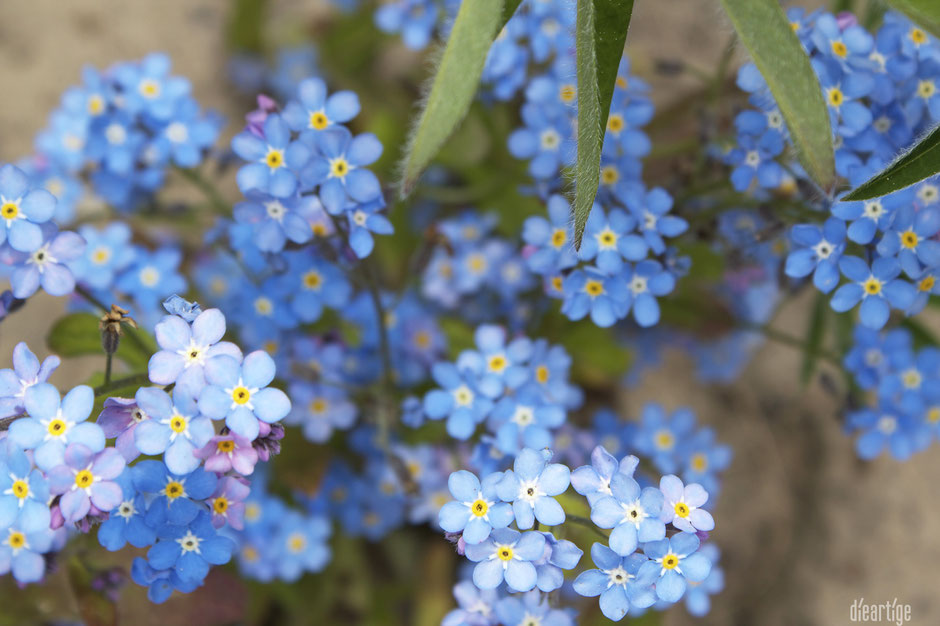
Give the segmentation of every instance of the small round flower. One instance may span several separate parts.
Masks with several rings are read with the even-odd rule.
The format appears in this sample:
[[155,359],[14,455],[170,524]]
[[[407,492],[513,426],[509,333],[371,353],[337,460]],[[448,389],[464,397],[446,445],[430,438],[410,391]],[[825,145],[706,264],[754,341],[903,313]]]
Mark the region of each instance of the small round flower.
[[72,443],[65,449],[64,464],[49,470],[50,489],[53,494],[62,494],[58,505],[66,522],[76,522],[88,515],[92,508],[102,513],[112,511],[122,500],[122,487],[114,480],[124,471],[125,460],[115,448],[107,448],[97,453],[79,443]]
[[52,194],[44,189],[30,189],[28,177],[21,169],[9,164],[0,167],[0,244],[6,241],[15,250],[22,252],[33,252],[42,245],[44,237],[39,225],[51,219],[55,211],[56,199]]
[[610,481],[612,495],[596,500],[592,507],[591,520],[601,528],[613,528],[609,540],[610,547],[622,556],[627,556],[635,551],[639,542],[653,541],[665,538],[665,523],[660,519],[663,505],[663,496],[660,491],[652,487],[641,488],[635,479],[622,473],[616,473]]
[[208,417],[199,414],[195,400],[185,387],[175,389],[172,398],[163,390],[151,387],[139,389],[135,397],[137,404],[150,418],[137,425],[135,433],[135,444],[142,454],[151,455],[163,454],[168,470],[176,474],[187,474],[199,467],[200,459],[195,455],[195,451],[205,445],[214,434],[212,422]]
[[284,391],[268,386],[275,377],[275,365],[273,360],[265,351],[256,351],[247,355],[242,363],[227,355],[215,356],[206,361],[205,370],[207,385],[199,395],[198,408],[202,413],[214,419],[225,419],[228,427],[237,434],[251,440],[259,435],[259,420],[268,423],[278,422],[289,413],[291,406],[290,401]]
[[714,529],[715,525],[712,515],[707,511],[701,508],[708,499],[708,494],[701,485],[694,483],[684,486],[681,480],[673,474],[662,477],[659,488],[664,496],[664,501],[660,518],[664,523],[670,523],[676,528],[684,532],[693,533],[697,531],[710,531]]
[[522,533],[508,528],[494,529],[489,537],[481,543],[466,546],[466,555],[470,560],[477,563],[473,573],[473,582],[481,589],[495,589],[505,580],[510,590],[520,592],[529,591],[535,587],[537,580],[537,573],[533,562],[540,558],[544,552],[545,538],[541,533],[532,531]]
[[547,464],[552,452],[546,450],[541,452],[525,447],[515,459],[513,469],[506,471],[497,488],[497,493],[502,500],[513,503],[513,510],[516,522],[520,529],[527,529],[532,527],[537,518],[540,523],[550,526],[562,524],[565,520],[564,510],[554,497],[560,495],[566,491],[570,483],[570,469],[562,464]]
[[158,532],[159,540],[148,550],[147,559],[152,568],[159,570],[174,569],[175,573],[184,581],[202,581],[208,573],[210,565],[222,565],[229,561],[235,548],[234,542],[227,537],[219,535],[211,523],[209,514],[201,511],[190,524],[184,526],[168,525],[162,527]]
[[700,542],[696,534],[680,533],[671,538],[644,544],[643,549],[646,555],[650,560],[643,564],[637,573],[637,577],[642,579],[653,578],[657,597],[663,601],[672,603],[678,601],[686,590],[689,582],[697,583],[703,581],[710,573],[711,563],[707,557],[697,552]]
[[582,572],[573,583],[574,590],[580,595],[587,597],[600,597],[599,603],[602,612],[608,619],[619,621],[628,614],[630,608],[643,609],[655,603],[656,598],[651,585],[657,578],[655,570],[648,568],[640,575],[640,569],[644,564],[649,562],[649,558],[636,552],[624,557],[600,543],[594,543],[591,550],[592,559],[598,568]]
[[462,532],[463,540],[468,544],[478,544],[485,540],[490,534],[493,528],[504,528],[513,520],[512,507],[507,503],[497,501],[497,485],[502,477],[502,473],[494,473],[485,477],[482,484],[474,474],[465,470],[461,470],[451,474],[448,481],[448,487],[455,500],[444,504],[439,513],[439,523],[446,532]]
[[8,446],[4,454],[0,450],[0,530],[15,524],[27,533],[50,528],[49,496],[49,483],[39,470],[34,467],[25,453],[16,447]]
[[839,264],[841,271],[851,282],[843,285],[836,291],[831,300],[831,307],[838,312],[845,312],[851,309],[861,301],[860,318],[864,325],[875,330],[881,329],[888,320],[891,306],[903,310],[910,308],[916,296],[916,290],[910,283],[897,278],[901,271],[898,261],[893,258],[877,258],[870,267],[859,257],[847,256],[842,258]]

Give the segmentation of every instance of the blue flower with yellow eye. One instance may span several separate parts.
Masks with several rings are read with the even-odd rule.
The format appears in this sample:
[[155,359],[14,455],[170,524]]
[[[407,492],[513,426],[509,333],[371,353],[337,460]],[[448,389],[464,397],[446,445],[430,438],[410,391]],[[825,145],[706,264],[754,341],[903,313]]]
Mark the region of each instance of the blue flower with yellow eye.
[[232,139],[232,148],[237,155],[248,162],[238,170],[236,179],[240,190],[246,194],[251,191],[266,193],[278,198],[288,198],[294,193],[298,185],[297,174],[306,166],[311,156],[311,150],[301,141],[292,141],[290,130],[286,122],[278,114],[269,114],[263,124],[263,135],[259,136],[247,128]]
[[896,210],[912,201],[912,195],[910,190],[902,190],[885,196],[868,200],[847,202],[836,202],[831,209],[833,216],[850,222],[846,233],[848,238],[856,243],[865,244],[871,243],[879,230],[884,231],[888,229],[892,223]]
[[113,74],[121,88],[123,109],[133,114],[146,113],[161,121],[169,119],[173,114],[179,100],[189,94],[191,88],[188,79],[169,75],[171,62],[166,54],[154,53],[145,57],[139,62],[122,63],[112,70]]
[[940,266],[940,243],[932,239],[940,229],[940,209],[933,207],[927,207],[915,212],[914,205],[907,205],[898,209],[889,230],[887,230],[876,248],[877,252],[884,257],[897,257],[903,271],[909,276],[918,276],[924,268],[935,268]]
[[504,580],[511,591],[524,592],[534,588],[537,581],[537,572],[533,562],[542,557],[545,545],[545,538],[541,533],[533,531],[523,533],[507,528],[499,528],[492,531],[489,537],[480,543],[466,545],[466,556],[476,564],[473,574],[473,582],[480,589],[496,589]]
[[853,308],[861,301],[860,319],[865,326],[877,330],[883,327],[888,319],[891,306],[903,311],[910,308],[916,296],[916,290],[910,283],[898,278],[902,268],[896,259],[882,257],[875,260],[870,267],[860,257],[846,256],[841,259],[839,264],[842,274],[852,282],[843,285],[836,291],[831,300],[831,307],[838,312],[845,312]]
[[203,447],[215,433],[211,420],[207,417],[199,414],[193,392],[185,387],[176,388],[172,398],[163,390],[151,387],[138,389],[135,397],[137,405],[151,418],[140,423],[135,430],[135,445],[142,454],[151,455],[165,454],[164,459],[169,471],[178,474],[186,474],[196,469],[201,461],[195,455],[195,451]]
[[564,278],[562,286],[564,297],[561,312],[574,322],[589,315],[593,323],[600,327],[609,327],[628,313],[631,302],[629,289],[620,276],[609,276],[593,266],[588,266],[583,269],[577,269]]
[[556,194],[548,198],[547,207],[549,219],[539,216],[528,217],[524,223],[522,235],[524,242],[535,249],[525,257],[528,268],[538,274],[552,274],[576,265],[577,257],[572,244],[572,233],[571,210],[568,202],[563,196]]
[[292,402],[292,410],[285,419],[286,423],[300,426],[305,437],[310,441],[320,443],[328,441],[334,430],[349,430],[355,422],[358,412],[357,406],[352,403],[343,389],[329,384],[321,384],[298,381],[290,384],[289,391]]
[[360,111],[360,103],[357,95],[351,91],[340,91],[328,96],[326,84],[320,78],[307,78],[298,85],[296,100],[292,100],[286,105],[283,115],[284,119],[291,129],[312,140],[316,133],[327,129],[337,124],[344,124],[354,118]]
[[468,439],[473,433],[477,425],[486,419],[493,407],[493,401],[478,390],[476,377],[467,372],[463,372],[451,363],[440,362],[434,365],[431,370],[432,377],[441,389],[434,389],[427,393],[423,400],[424,411],[431,420],[447,419],[447,431],[450,436],[462,440]]
[[405,46],[414,50],[421,50],[429,44],[438,19],[438,9],[436,3],[431,0],[394,0],[393,2],[385,3],[379,6],[374,15],[374,20],[377,27],[385,33],[400,33]]
[[124,222],[114,222],[99,230],[90,225],[83,225],[78,230],[79,235],[85,240],[86,244],[83,255],[68,265],[78,281],[95,289],[106,289],[113,284],[116,274],[133,262],[136,252],[131,243],[131,230]]
[[282,419],[290,412],[291,404],[286,394],[279,389],[269,386],[275,375],[275,365],[273,359],[265,352],[260,350],[247,354],[242,362],[226,355],[212,357],[206,362],[205,371],[207,384],[198,397],[198,409],[205,415],[213,419],[224,419],[230,430],[250,440],[256,439],[259,432],[259,420],[270,424]]
[[18,583],[23,584],[39,582],[43,579],[47,569],[46,560],[42,555],[52,550],[56,532],[47,527],[33,532],[26,532],[15,524],[7,529],[0,531],[0,575],[11,573]]
[[48,504],[49,496],[49,487],[48,482],[39,469],[35,468],[25,453],[15,446],[5,446],[6,450],[0,450],[0,529],[16,524],[25,532],[32,532],[49,528],[51,518]]
[[606,214],[599,206],[594,205],[586,223],[581,247],[578,253],[580,259],[586,261],[593,260],[598,269],[610,275],[620,272],[624,265],[624,259],[631,261],[638,261],[646,257],[650,247],[642,237],[632,232],[636,225],[635,218],[622,209],[614,209]]
[[182,253],[178,248],[166,247],[152,252],[136,247],[134,262],[118,276],[116,283],[117,289],[133,298],[144,311],[152,312],[157,310],[161,301],[169,295],[186,292],[186,282],[179,270],[182,259]]
[[381,189],[378,179],[366,166],[371,165],[382,155],[382,145],[375,135],[367,132],[354,137],[346,128],[338,126],[318,133],[315,138],[317,153],[302,174],[302,181],[308,188],[319,184],[319,199],[330,214],[337,215],[348,209],[350,204],[372,202],[381,197]]
[[7,164],[0,167],[0,243],[7,242],[15,250],[22,252],[32,252],[40,248],[44,240],[43,233],[39,225],[51,219],[55,210],[56,200],[53,195],[44,189],[32,189],[26,174],[15,166]]
[[706,556],[698,552],[700,541],[694,533],[680,533],[672,537],[644,544],[643,551],[650,560],[642,564],[637,573],[637,578],[644,580],[652,578],[655,588],[657,598],[666,602],[677,602],[685,592],[689,583],[699,583],[707,577],[711,569],[711,563]]
[[858,100],[870,93],[874,85],[874,80],[870,74],[856,71],[845,71],[836,64],[828,63],[820,59],[814,59],[813,65],[819,78],[828,109],[832,128],[844,137],[851,137],[865,130],[873,121],[872,114],[868,107]]
[[177,475],[170,472],[162,461],[144,460],[132,466],[130,470],[134,488],[139,492],[152,497],[145,515],[145,522],[153,528],[157,529],[165,524],[185,526],[194,520],[200,512],[205,511],[201,502],[206,499],[215,491],[218,480],[215,474],[199,468],[186,475]]
[[439,511],[439,522],[443,531],[455,533],[459,531],[467,544],[479,544],[488,538],[494,528],[505,528],[514,519],[511,504],[499,501],[497,494],[497,486],[502,477],[502,473],[498,472],[485,476],[482,482],[473,474],[465,470],[452,472],[447,482],[450,493],[455,500],[446,503]]
[[351,297],[352,289],[346,276],[338,267],[307,250],[285,252],[288,264],[288,270],[280,280],[280,284],[290,294],[290,305],[293,312],[302,323],[311,323],[319,319],[325,306],[337,310],[345,306]]

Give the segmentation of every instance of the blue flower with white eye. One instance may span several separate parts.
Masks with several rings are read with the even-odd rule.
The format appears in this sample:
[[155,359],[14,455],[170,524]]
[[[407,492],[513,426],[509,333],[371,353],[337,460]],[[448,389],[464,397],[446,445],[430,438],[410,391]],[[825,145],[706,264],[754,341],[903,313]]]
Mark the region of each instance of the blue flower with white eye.
[[33,452],[35,464],[41,469],[48,472],[65,461],[65,452],[67,444],[78,443],[84,445],[94,453],[101,451],[105,444],[104,432],[97,424],[86,422],[94,405],[94,392],[89,386],[81,385],[74,388],[61,399],[57,389],[49,383],[39,383],[26,389],[24,406],[29,417],[16,420],[9,427],[9,438],[13,443]]
[[591,453],[591,465],[578,467],[571,474],[571,484],[578,493],[585,496],[592,507],[599,500],[607,496],[613,496],[610,486],[611,481],[616,474],[621,473],[631,478],[639,459],[631,455],[625,456],[620,463],[601,446],[596,446]]
[[297,100],[290,100],[284,110],[283,117],[291,129],[310,139],[319,132],[330,128],[336,124],[344,124],[354,118],[360,111],[360,103],[357,95],[351,91],[340,91],[328,96],[326,84],[320,78],[309,78],[300,82],[297,88]]
[[840,219],[833,217],[826,220],[822,228],[812,224],[796,224],[791,231],[791,238],[796,245],[801,247],[794,249],[786,258],[785,273],[792,278],[803,278],[813,271],[813,283],[820,292],[829,293],[838,283],[840,277],[838,263],[845,246],[846,224]]
[[150,566],[145,558],[136,557],[132,563],[131,578],[137,584],[148,588],[147,597],[153,604],[160,604],[166,601],[172,594],[174,590],[186,593],[192,592],[202,584],[202,580],[190,581],[182,581],[174,569],[158,570]]
[[847,232],[848,239],[857,243],[867,244],[873,241],[877,232],[887,230],[893,221],[896,210],[912,201],[911,190],[902,190],[882,197],[863,201],[845,202],[837,202],[832,207],[832,214],[836,217],[850,222]]
[[640,236],[631,232],[636,227],[636,219],[621,209],[613,209],[607,215],[596,204],[590,214],[586,223],[581,248],[578,253],[580,259],[587,261],[593,260],[597,267],[607,274],[614,275],[623,268],[623,261],[638,261],[645,258],[649,250],[649,244]]
[[507,470],[497,488],[498,496],[504,501],[513,503],[513,510],[517,526],[521,529],[527,529],[532,527],[536,519],[542,524],[554,526],[564,523],[566,513],[554,497],[563,494],[570,484],[570,469],[565,465],[548,463],[552,455],[549,450],[536,451],[530,448],[524,448],[519,453],[514,462],[512,470]]
[[176,475],[169,472],[162,461],[144,460],[129,468],[134,487],[138,492],[152,497],[144,519],[149,526],[157,528],[167,523],[171,525],[186,526],[205,508],[201,502],[208,498],[215,490],[218,481],[216,474],[199,468],[187,475]]
[[662,512],[660,519],[666,523],[670,523],[676,528],[684,532],[693,533],[697,531],[712,531],[715,525],[711,513],[701,508],[708,499],[708,494],[701,485],[695,483],[684,486],[682,482],[676,475],[663,476],[660,482],[660,490],[664,497]]
[[35,251],[28,253],[21,252],[13,254],[14,266],[10,279],[13,294],[16,298],[25,299],[33,295],[40,286],[50,295],[59,296],[70,294],[75,288],[75,279],[68,265],[81,256],[85,246],[84,240],[78,235],[70,231],[58,232],[53,222],[43,223],[41,230],[43,237],[41,244]]
[[476,563],[473,574],[473,582],[481,589],[496,589],[504,580],[511,591],[522,592],[532,590],[537,584],[537,572],[533,562],[539,559],[544,552],[545,540],[543,533],[532,531],[523,533],[507,528],[500,528],[492,531],[489,537],[480,543],[467,545],[466,554],[469,560]]
[[629,289],[619,276],[609,276],[593,266],[588,266],[583,269],[576,269],[563,279],[562,287],[564,300],[560,311],[573,321],[580,320],[589,314],[593,323],[600,327],[609,327],[626,315],[630,308],[631,300]]
[[302,173],[302,181],[308,188],[319,184],[319,198],[326,210],[333,215],[339,215],[352,203],[368,203],[381,197],[381,187],[374,173],[366,167],[376,161],[381,155],[383,146],[374,134],[366,133],[354,136],[345,127],[335,127],[318,133],[315,139],[317,153]]
[[281,252],[288,240],[301,245],[312,238],[312,229],[302,214],[302,205],[318,204],[318,200],[312,196],[281,198],[255,191],[248,191],[246,201],[235,204],[233,213],[237,222],[252,225],[252,239],[260,251],[267,252]]
[[425,48],[430,42],[438,17],[438,6],[430,0],[398,0],[394,2],[384,3],[377,8],[374,15],[374,20],[377,27],[385,33],[400,33],[404,44],[412,50],[420,50]]
[[643,565],[649,562],[649,558],[639,553],[634,553],[624,556],[599,543],[593,543],[591,551],[592,559],[597,568],[582,572],[573,583],[574,592],[586,597],[595,597],[600,596],[599,603],[602,613],[610,620],[619,621],[628,614],[631,608],[641,610],[653,605],[657,601],[651,585],[657,580],[656,571],[648,568],[641,575],[640,571]]
[[44,577],[46,570],[46,561],[42,555],[50,551],[55,537],[55,531],[47,528],[30,532],[20,529],[16,524],[4,531],[0,531],[0,576],[10,572],[19,584],[24,584],[38,582]]
[[703,581],[708,575],[711,569],[711,563],[706,556],[698,552],[700,541],[695,534],[681,533],[670,538],[644,544],[643,551],[650,560],[643,564],[637,572],[637,577],[644,580],[652,576],[655,586],[656,595],[659,600],[672,603],[678,601],[686,590],[689,582],[696,583]]
[[106,549],[110,551],[116,551],[128,544],[138,548],[142,548],[152,545],[156,540],[156,531],[143,520],[147,509],[145,498],[134,486],[130,471],[124,471],[115,481],[121,488],[122,500],[109,513],[108,519],[102,522],[98,530],[98,541]]
[[248,354],[241,363],[233,357],[225,355],[213,357],[206,362],[205,371],[207,384],[198,397],[198,409],[205,415],[213,419],[224,419],[230,430],[250,440],[256,439],[259,432],[259,420],[270,424],[279,421],[289,413],[291,404],[286,394],[279,389],[267,386],[273,381],[275,374],[274,360],[265,352],[259,350]]
[[887,449],[892,457],[901,461],[909,459],[914,453],[930,443],[930,432],[921,424],[917,424],[912,416],[907,415],[901,408],[883,398],[876,408],[866,408],[850,413],[847,418],[848,427],[853,431],[859,431],[860,435],[856,441],[856,450],[859,457],[865,460],[872,460]]
[[0,529],[7,528],[15,524],[26,533],[49,528],[51,518],[48,503],[49,497],[49,488],[47,480],[39,469],[35,468],[25,453],[16,446],[3,446],[4,450],[0,450]]
[[441,622],[441,626],[496,626],[494,611],[499,595],[496,590],[481,590],[469,580],[464,580],[457,583],[453,588],[453,594],[457,603],[458,607],[447,613]]
[[4,417],[11,416],[24,411],[24,405],[25,393],[28,388],[36,384],[46,382],[49,377],[61,363],[61,359],[55,355],[50,355],[40,363],[35,354],[31,352],[25,342],[19,342],[13,349],[13,369],[7,368],[0,370],[0,416]]
[[170,157],[179,167],[190,168],[199,165],[206,150],[210,149],[218,138],[222,120],[218,115],[203,115],[197,102],[192,97],[185,97],[177,105],[173,114],[151,145],[157,152],[157,160],[162,161]]
[[394,228],[391,222],[379,212],[385,208],[384,198],[380,195],[375,199],[356,205],[347,208],[346,213],[349,231],[349,244],[356,256],[361,259],[370,255],[374,247],[373,233],[381,235],[388,235],[394,233]]
[[235,548],[234,542],[227,537],[221,536],[212,525],[208,512],[201,511],[187,526],[165,525],[157,529],[158,541],[148,550],[147,559],[152,568],[159,570],[173,569],[182,581],[202,581],[208,573],[211,565],[222,565],[229,561]]
[[883,334],[859,324],[854,327],[853,336],[854,344],[844,358],[843,363],[846,369],[852,373],[857,384],[863,389],[868,390],[874,388],[889,371],[895,353],[911,350],[911,334],[907,329],[897,328]]
[[237,174],[237,182],[240,190],[244,193],[255,191],[268,194],[278,198],[286,198],[293,195],[298,185],[297,175],[307,164],[311,156],[311,150],[301,141],[291,141],[290,130],[286,122],[278,114],[269,114],[263,123],[263,136],[258,136],[250,130],[244,130],[232,139],[232,148],[237,155],[249,163],[240,168]]
[[148,374],[151,382],[161,385],[175,384],[177,388],[183,390],[191,396],[196,397],[206,385],[205,368],[207,360],[220,355],[227,355],[240,360],[242,356],[239,348],[231,342],[220,341],[226,330],[225,316],[217,309],[208,309],[198,313],[190,323],[177,315],[166,316],[155,325],[154,332],[157,343],[161,349],[150,358],[148,365]]
[[539,274],[553,274],[561,270],[574,266],[577,262],[577,257],[572,245],[570,205],[564,197],[556,194],[551,196],[547,203],[548,219],[538,216],[528,217],[524,223],[522,237],[526,244],[535,247],[534,251],[526,257],[526,262],[530,270]]
[[664,502],[662,492],[656,488],[648,487],[641,489],[637,481],[623,473],[615,473],[608,484],[612,495],[602,497],[594,501],[591,512],[591,520],[601,528],[613,528],[609,540],[610,547],[622,556],[627,556],[636,550],[639,542],[655,541],[665,537],[665,523],[660,519]]
[[508,139],[508,149],[515,158],[530,160],[528,171],[536,180],[543,181],[556,177],[562,166],[571,165],[574,161],[575,153],[570,120],[567,116],[551,116],[549,112],[534,103],[526,103],[520,110],[525,127],[512,132]]
[[645,328],[655,325],[660,319],[660,309],[656,298],[664,296],[672,292],[675,287],[675,278],[669,270],[664,269],[658,261],[650,260],[645,260],[636,264],[635,268],[625,265],[620,279],[626,284],[630,299],[627,306],[628,311],[632,306],[633,317],[637,324]]
[[910,276],[918,276],[924,268],[935,268],[940,266],[940,243],[932,239],[940,229],[940,209],[933,207],[925,207],[915,212],[914,205],[907,205],[898,209],[891,225],[878,244],[876,250],[882,257],[897,257],[903,271]]
[[562,425],[565,419],[564,408],[554,403],[545,401],[538,387],[530,384],[522,387],[510,396],[506,396],[497,401],[489,420],[491,430],[495,431],[497,447],[506,454],[516,454],[522,447],[541,449],[552,445],[552,431]]
[[51,219],[55,211],[56,199],[51,193],[44,189],[31,189],[28,177],[21,169],[9,164],[0,167],[0,244],[6,241],[15,250],[28,253],[39,249],[43,242],[44,237],[39,225]]
[[215,433],[211,420],[207,417],[199,414],[194,396],[184,387],[175,388],[172,399],[164,390],[151,387],[138,389],[135,397],[137,405],[151,418],[140,423],[135,430],[135,445],[142,454],[149,455],[165,454],[164,459],[169,471],[176,474],[187,474],[199,467],[200,461],[195,452],[209,441]]
[[846,256],[840,260],[840,270],[851,282],[843,285],[836,291],[831,300],[831,307],[838,312],[845,312],[853,308],[861,301],[860,319],[865,326],[877,330],[882,328],[888,319],[891,306],[903,311],[910,308],[916,295],[916,290],[910,283],[897,278],[901,271],[898,261],[893,258],[877,258],[870,268],[860,257]]
[[677,216],[668,214],[673,205],[673,198],[663,188],[654,188],[647,192],[639,188],[633,188],[625,193],[624,201],[637,222],[638,229],[654,254],[659,255],[663,254],[666,249],[663,237],[676,237],[687,230],[688,224],[685,220]]
[[731,180],[735,190],[742,192],[748,190],[755,180],[761,188],[770,189],[777,188],[782,182],[784,175],[783,168],[773,159],[783,152],[784,144],[782,137],[775,133],[765,133],[758,138],[748,134],[740,135],[737,139],[738,146],[731,150],[725,157],[726,162],[734,168],[731,175]]
[[180,249],[171,247],[164,247],[153,252],[149,252],[141,248],[136,249],[134,262],[117,278],[116,285],[118,290],[134,298],[142,310],[147,311],[157,310],[163,299],[172,294],[186,292],[186,281],[178,270],[183,257]]
[[425,395],[423,402],[424,411],[431,420],[447,419],[447,431],[449,435],[461,440],[467,440],[473,433],[477,424],[486,419],[493,407],[493,401],[478,390],[474,375],[462,372],[454,364],[441,362],[432,366],[431,373],[433,379],[442,388],[432,390]]
[[487,475],[482,482],[473,474],[465,470],[460,470],[451,474],[448,480],[448,487],[455,500],[448,502],[441,508],[438,516],[441,528],[447,532],[462,532],[463,539],[469,545],[479,544],[489,537],[493,529],[505,528],[513,519],[513,511],[510,504],[498,501],[497,486],[503,475],[499,472]]

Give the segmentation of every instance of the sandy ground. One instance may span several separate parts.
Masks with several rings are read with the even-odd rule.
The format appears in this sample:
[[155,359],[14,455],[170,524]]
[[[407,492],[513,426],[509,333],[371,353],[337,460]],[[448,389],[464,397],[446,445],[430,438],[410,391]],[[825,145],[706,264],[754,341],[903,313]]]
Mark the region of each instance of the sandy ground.
[[[849,607],[857,597],[872,603],[896,600],[912,605],[913,624],[940,624],[940,602],[934,590],[940,556],[940,524],[936,517],[940,457],[934,449],[904,464],[883,458],[868,464],[856,460],[851,441],[843,435],[837,403],[817,383],[804,390],[798,383],[799,354],[784,346],[765,346],[739,382],[729,387],[706,387],[697,382],[684,358],[670,358],[663,372],[649,376],[639,390],[628,394],[629,413],[634,416],[645,400],[695,407],[702,422],[715,426],[721,439],[734,446],[735,460],[727,475],[717,514],[719,529],[713,537],[722,547],[727,584],[706,624],[849,624]],[[162,49],[173,57],[175,71],[191,78],[197,99],[236,120],[241,115],[225,94],[222,30],[228,5],[220,0],[163,0],[159,2],[124,2],[117,0],[9,0],[0,4],[0,79],[5,95],[0,112],[0,158],[10,161],[29,152],[34,135],[66,87],[76,82],[83,64],[103,65]],[[715,3],[702,0],[670,0],[666,2],[639,2],[629,41],[639,73],[648,75],[655,57],[677,57],[692,49],[698,66],[709,68],[720,54],[729,33]],[[14,343],[23,338],[39,348],[51,315],[62,307],[54,298],[38,297],[21,313],[0,325],[0,355],[9,355]],[[312,2],[276,1],[275,26],[306,18],[319,9]],[[661,103],[681,98],[693,81],[681,78],[653,78],[654,96]],[[803,330],[807,302],[794,302],[781,314],[780,327],[798,335]],[[57,382],[76,382],[84,363],[62,369]],[[680,607],[668,613],[666,624],[684,624],[690,621]]]

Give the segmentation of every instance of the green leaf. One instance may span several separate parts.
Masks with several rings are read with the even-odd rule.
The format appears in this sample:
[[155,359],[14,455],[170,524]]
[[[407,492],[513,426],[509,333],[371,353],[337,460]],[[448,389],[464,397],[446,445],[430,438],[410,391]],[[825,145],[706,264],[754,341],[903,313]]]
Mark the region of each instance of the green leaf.
[[801,382],[805,387],[812,378],[817,368],[822,340],[824,336],[829,308],[827,294],[817,293],[812,313],[809,320],[801,370]]
[[767,83],[785,119],[801,163],[808,174],[823,188],[830,188],[834,179],[834,160],[832,136],[828,112],[819,83],[808,58],[781,7],[778,0],[721,0],[738,34]]
[[[104,356],[97,316],[90,313],[74,313],[59,319],[52,328],[47,337],[47,344],[51,351],[63,357],[72,357],[94,355],[100,355],[104,365]],[[134,370],[146,370],[150,357],[157,349],[155,342],[149,334],[141,330],[125,329],[115,356],[123,361]]]
[[576,22],[576,55],[578,94],[578,119],[577,160],[575,168],[574,229],[575,248],[579,248],[587,219],[594,201],[599,183],[601,151],[613,92],[634,4],[634,0],[578,0]]
[[940,172],[940,126],[937,126],[922,140],[873,177],[842,198],[843,201],[865,200],[886,195],[914,184]]
[[234,0],[229,19],[227,37],[228,43],[231,48],[238,51],[261,53],[264,48],[263,28],[265,23],[266,0]]
[[940,37],[940,3],[936,0],[888,0],[888,3],[894,8],[904,13],[912,20],[932,33],[935,37]]
[[461,5],[420,115],[408,143],[400,188],[400,197],[405,198],[414,187],[423,171],[466,115],[475,95],[489,50],[494,39],[519,5],[521,0],[475,0]]

